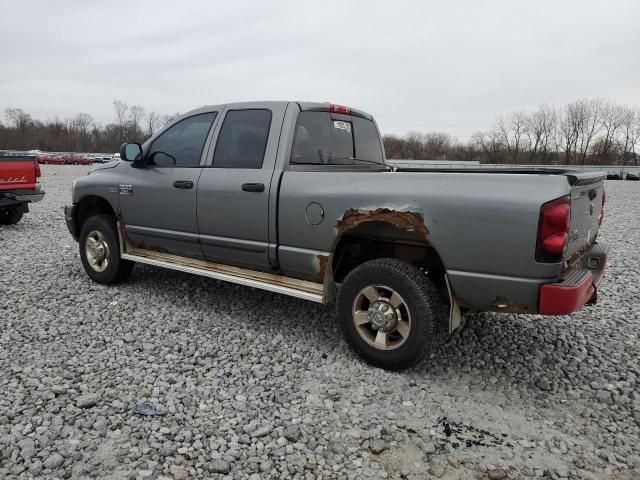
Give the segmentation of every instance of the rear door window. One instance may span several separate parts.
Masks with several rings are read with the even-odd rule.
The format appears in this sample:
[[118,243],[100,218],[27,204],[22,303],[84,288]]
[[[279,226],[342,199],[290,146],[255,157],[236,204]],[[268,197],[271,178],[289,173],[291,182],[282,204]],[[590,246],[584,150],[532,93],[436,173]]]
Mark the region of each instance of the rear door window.
[[222,168],[261,169],[267,144],[272,114],[270,110],[262,109],[228,111],[226,115],[217,142],[212,166]]
[[303,111],[298,115],[290,163],[309,164],[332,164],[359,163],[353,159],[359,159],[378,162],[383,162],[383,156],[379,136],[374,123],[370,120],[354,116],[333,116],[328,112]]

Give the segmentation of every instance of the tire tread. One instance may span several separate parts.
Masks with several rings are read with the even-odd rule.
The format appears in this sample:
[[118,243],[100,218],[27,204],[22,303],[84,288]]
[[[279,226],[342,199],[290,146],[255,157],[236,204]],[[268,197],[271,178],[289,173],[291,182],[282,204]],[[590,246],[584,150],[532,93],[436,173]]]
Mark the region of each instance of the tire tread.
[[[401,260],[390,258],[382,258],[366,262],[354,268],[346,277],[338,293],[336,303],[340,324],[350,346],[362,357],[371,364],[390,370],[402,370],[410,367],[419,361],[441,341],[443,333],[446,328],[447,308],[439,290],[423,271],[417,267]],[[401,359],[395,359],[391,360],[383,358],[384,353],[362,344],[358,339],[354,338],[349,329],[348,322],[352,322],[351,315],[351,305],[354,299],[345,297],[350,296],[349,287],[352,282],[358,282],[358,277],[371,274],[392,274],[405,283],[420,308],[426,310],[417,320],[423,324],[416,330],[419,336],[416,340],[411,342],[409,350],[404,352]],[[346,319],[347,304],[349,313]]]

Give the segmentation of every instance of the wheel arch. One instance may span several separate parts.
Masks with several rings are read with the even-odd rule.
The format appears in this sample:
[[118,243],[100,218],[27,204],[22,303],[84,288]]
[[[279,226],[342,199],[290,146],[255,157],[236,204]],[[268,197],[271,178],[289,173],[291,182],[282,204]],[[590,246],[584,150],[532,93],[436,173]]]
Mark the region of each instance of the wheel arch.
[[338,238],[332,257],[331,265],[334,283],[340,283],[352,269],[367,261],[382,258],[394,258],[406,261],[413,265],[426,270],[431,278],[438,283],[443,282],[446,271],[443,261],[433,244],[428,240],[428,232],[418,231],[388,222],[376,220],[360,224],[343,232]]
[[88,218],[94,215],[106,214],[116,216],[115,210],[109,201],[103,197],[96,195],[87,195],[77,202],[77,207],[76,220],[75,218],[77,232],[81,231],[83,225]]

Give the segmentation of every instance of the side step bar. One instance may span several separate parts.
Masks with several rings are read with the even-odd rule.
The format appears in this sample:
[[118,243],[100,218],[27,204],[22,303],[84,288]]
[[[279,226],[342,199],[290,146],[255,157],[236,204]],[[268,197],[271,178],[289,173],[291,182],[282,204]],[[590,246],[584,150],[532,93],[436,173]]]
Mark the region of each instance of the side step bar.
[[266,290],[324,304],[324,290],[322,284],[231,266],[200,260],[182,257],[154,251],[135,248],[121,253],[121,258],[132,261],[180,271],[247,286]]

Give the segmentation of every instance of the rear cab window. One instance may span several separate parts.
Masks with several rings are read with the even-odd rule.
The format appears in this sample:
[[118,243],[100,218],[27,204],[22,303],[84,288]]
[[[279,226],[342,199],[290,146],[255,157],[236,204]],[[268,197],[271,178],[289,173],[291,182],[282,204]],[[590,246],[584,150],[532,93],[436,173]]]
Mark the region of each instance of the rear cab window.
[[353,115],[337,114],[329,112],[315,111],[303,111],[298,113],[290,162],[292,164],[333,164],[337,165],[371,163],[384,163],[384,159],[379,134],[373,121]]

